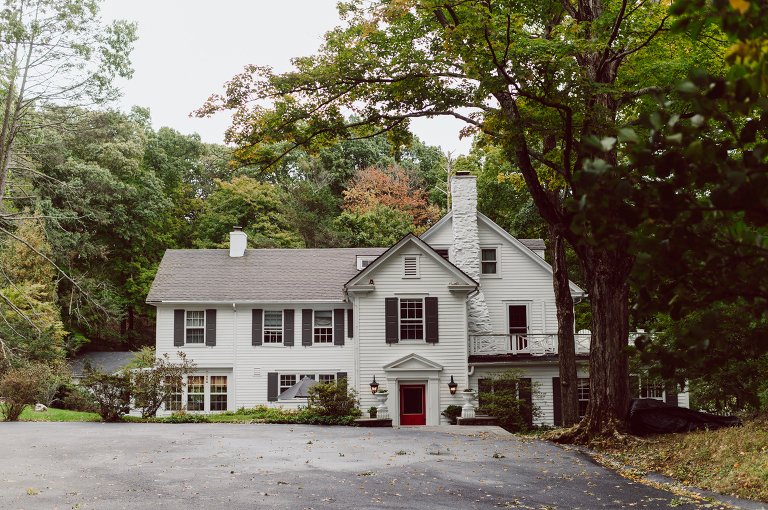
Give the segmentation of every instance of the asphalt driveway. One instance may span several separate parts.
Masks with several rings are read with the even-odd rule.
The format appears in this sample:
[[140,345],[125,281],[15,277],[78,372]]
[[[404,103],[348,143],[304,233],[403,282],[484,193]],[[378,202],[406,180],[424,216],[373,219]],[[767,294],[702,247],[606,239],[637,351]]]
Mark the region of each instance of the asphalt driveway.
[[522,439],[503,433],[480,433],[479,429],[452,427],[381,429],[299,425],[211,424],[134,424],[19,422],[0,424],[0,509],[144,509],[148,508],[307,509],[443,509],[530,508],[534,509],[661,508],[722,508],[702,500],[688,499],[627,479],[594,463],[588,455],[546,442]]

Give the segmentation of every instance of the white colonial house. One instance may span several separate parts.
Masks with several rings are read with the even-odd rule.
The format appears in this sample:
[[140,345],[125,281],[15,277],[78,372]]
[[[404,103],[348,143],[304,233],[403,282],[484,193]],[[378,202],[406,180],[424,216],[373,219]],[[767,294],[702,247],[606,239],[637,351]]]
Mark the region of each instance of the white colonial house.
[[[359,392],[362,410],[377,403],[368,386],[375,379],[389,394],[388,404],[393,425],[448,424],[441,413],[448,405],[462,405],[461,391],[465,388],[478,389],[489,373],[511,367],[525,369],[527,378],[539,383],[544,396],[536,402],[543,412],[537,422],[556,425],[560,421],[556,315],[551,266],[545,261],[543,240],[517,240],[477,210],[476,176],[459,174],[452,181],[453,210],[419,238],[410,234],[388,248],[246,250],[246,235],[240,230],[231,233],[229,250],[167,250],[146,301],[157,308],[157,354],[183,352],[196,363],[198,372],[189,377],[187,385],[165,412],[184,406],[190,411],[213,412],[263,404],[291,407],[306,403],[302,399],[278,400],[278,396],[306,376],[321,382],[344,378]],[[642,394],[687,406],[687,394],[667,395],[662,388],[649,387]],[[577,363],[583,368],[588,359],[589,333],[576,335]],[[579,371],[579,395],[585,409],[589,393],[588,375]],[[571,283],[572,296],[577,300],[584,297],[584,291]],[[449,392],[451,377],[460,386],[456,396]]]

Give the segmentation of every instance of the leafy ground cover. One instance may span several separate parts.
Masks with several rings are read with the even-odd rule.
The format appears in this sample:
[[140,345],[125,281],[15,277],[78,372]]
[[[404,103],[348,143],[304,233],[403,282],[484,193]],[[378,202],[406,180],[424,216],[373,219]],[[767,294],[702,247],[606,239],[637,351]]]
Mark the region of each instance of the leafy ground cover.
[[591,446],[601,453],[644,471],[654,472],[674,478],[685,485],[761,502],[768,502],[768,419],[744,421],[744,426],[727,428],[714,431],[705,430],[686,433],[649,436],[626,444],[596,443]]

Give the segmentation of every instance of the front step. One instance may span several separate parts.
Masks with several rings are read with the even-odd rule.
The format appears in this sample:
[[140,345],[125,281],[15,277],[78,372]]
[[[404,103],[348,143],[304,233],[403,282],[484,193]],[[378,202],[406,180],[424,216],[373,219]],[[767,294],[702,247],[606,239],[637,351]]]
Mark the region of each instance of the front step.
[[476,418],[467,418],[457,417],[457,425],[462,426],[475,426],[479,425],[484,426],[498,426],[498,422],[496,418],[491,416],[483,415],[476,415]]

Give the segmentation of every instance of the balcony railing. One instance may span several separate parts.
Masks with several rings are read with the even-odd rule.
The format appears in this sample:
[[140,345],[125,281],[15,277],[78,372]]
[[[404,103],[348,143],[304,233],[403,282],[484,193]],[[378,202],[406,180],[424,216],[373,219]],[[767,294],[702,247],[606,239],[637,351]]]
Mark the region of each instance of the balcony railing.
[[[532,332],[534,333],[512,335],[508,334],[469,335],[469,355],[518,354],[528,354],[536,356],[553,355],[558,354],[558,335],[554,333],[548,333]],[[585,329],[574,334],[576,354],[588,354],[590,349],[591,331]],[[630,333],[629,338],[631,345],[639,336],[649,334],[641,330]]]
[[[542,356],[547,355],[554,355],[558,353],[558,335],[554,333],[535,333],[509,335],[507,334],[469,335],[469,355],[518,354],[526,354]],[[574,335],[576,354],[588,354],[590,345],[591,333],[585,329]]]

